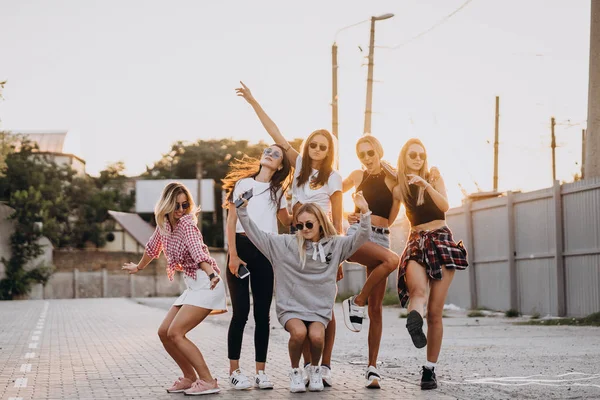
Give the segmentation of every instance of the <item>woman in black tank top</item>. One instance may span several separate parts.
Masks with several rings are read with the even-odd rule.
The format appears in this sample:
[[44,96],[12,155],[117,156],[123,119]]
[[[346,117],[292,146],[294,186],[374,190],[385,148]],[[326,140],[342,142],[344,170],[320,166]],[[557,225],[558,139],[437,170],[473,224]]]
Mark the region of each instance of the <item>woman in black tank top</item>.
[[[363,291],[357,295],[344,301],[343,307],[346,326],[353,331],[359,331],[362,325],[362,318],[364,314],[364,307],[367,302],[370,321],[369,330],[369,358],[368,367],[365,373],[365,386],[372,388],[379,388],[380,375],[376,368],[379,348],[382,332],[382,303],[386,288],[386,279],[389,274],[396,269],[399,263],[399,256],[389,249],[389,227],[397,217],[401,203],[393,197],[392,191],[396,183],[396,179],[392,168],[382,162],[383,149],[379,141],[371,135],[367,135],[360,138],[356,145],[356,151],[358,158],[366,169],[353,171],[343,182],[343,192],[355,188],[357,192],[362,191],[372,213],[371,217],[373,233],[371,240],[362,246],[348,261],[366,266],[367,279]],[[348,234],[352,234],[354,226],[348,228]]]
[[[456,269],[463,269],[467,268],[466,251],[461,242],[454,242],[450,229],[446,226],[445,213],[449,208],[444,182],[436,168],[428,169],[426,149],[419,139],[411,139],[402,147],[398,160],[398,183],[393,192],[395,198],[404,203],[407,217],[411,224],[411,232],[401,259],[398,277],[398,289],[401,305],[408,308],[407,328],[414,344],[418,349],[427,346],[427,361],[422,370],[421,388],[425,390],[438,388],[434,371],[440,351],[443,333],[442,316],[445,300]],[[422,328],[424,315],[428,321],[426,337]]]

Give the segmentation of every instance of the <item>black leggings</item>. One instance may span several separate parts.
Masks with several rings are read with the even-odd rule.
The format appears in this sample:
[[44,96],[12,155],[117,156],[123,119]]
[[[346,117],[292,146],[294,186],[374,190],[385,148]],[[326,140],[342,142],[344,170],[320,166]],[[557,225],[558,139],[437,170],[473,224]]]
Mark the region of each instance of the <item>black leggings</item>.
[[256,362],[266,362],[270,330],[270,307],[272,302],[274,277],[271,263],[264,256],[245,235],[236,234],[236,247],[239,258],[247,263],[247,267],[250,272],[250,276],[243,279],[237,277],[227,268],[226,275],[232,303],[233,313],[228,332],[228,359],[233,360],[239,360],[241,351],[244,330],[248,317],[250,309],[249,286],[251,286],[253,301],[253,311],[255,323],[255,331],[254,338]]

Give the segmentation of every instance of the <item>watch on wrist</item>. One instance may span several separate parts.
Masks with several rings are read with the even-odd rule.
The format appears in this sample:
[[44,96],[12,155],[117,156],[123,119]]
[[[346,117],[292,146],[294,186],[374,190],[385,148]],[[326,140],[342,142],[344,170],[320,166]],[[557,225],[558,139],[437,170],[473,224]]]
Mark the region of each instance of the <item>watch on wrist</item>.
[[214,272],[212,273],[208,276],[210,281],[211,280],[215,277],[216,277],[216,274]]

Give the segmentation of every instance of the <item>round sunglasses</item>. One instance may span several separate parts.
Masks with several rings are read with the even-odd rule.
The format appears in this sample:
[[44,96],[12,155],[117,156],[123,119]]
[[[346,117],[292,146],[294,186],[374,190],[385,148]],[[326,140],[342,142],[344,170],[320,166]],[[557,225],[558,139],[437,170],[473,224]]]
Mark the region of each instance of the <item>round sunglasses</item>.
[[271,148],[267,148],[263,150],[263,155],[265,156],[269,156],[275,159],[277,159],[281,157],[282,155],[280,152]]
[[312,149],[316,149],[318,146],[320,150],[324,152],[324,150],[325,152],[328,148],[329,147],[323,144],[319,144],[316,142],[311,142],[309,145],[309,147]]
[[175,210],[176,211],[177,211],[181,208],[183,210],[187,210],[190,206],[189,202],[185,202],[181,203],[176,203]]
[[300,231],[304,229],[305,226],[308,230],[309,230],[313,228],[314,227],[314,223],[309,221],[310,222],[302,223],[297,223],[295,226],[298,231]]
[[410,159],[414,160],[418,157],[417,156],[421,159],[419,160],[425,161],[427,157],[426,158],[426,153],[423,152],[419,153],[412,151],[413,152],[409,152],[408,155],[410,158]]
[[363,151],[358,153],[359,160],[360,159],[364,159],[366,156],[373,157],[375,156],[375,151],[373,150],[369,150],[365,152]]

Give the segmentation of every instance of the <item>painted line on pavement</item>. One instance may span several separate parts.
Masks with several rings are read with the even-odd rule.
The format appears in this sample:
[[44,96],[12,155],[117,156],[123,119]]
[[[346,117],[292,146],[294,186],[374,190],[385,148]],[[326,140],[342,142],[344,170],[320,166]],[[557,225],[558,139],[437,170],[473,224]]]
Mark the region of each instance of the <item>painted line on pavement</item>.
[[27,387],[27,383],[28,379],[26,378],[19,378],[15,380],[15,384],[14,387],[17,388],[23,388]]
[[32,364],[22,364],[20,370],[20,372],[31,372],[32,366]]

